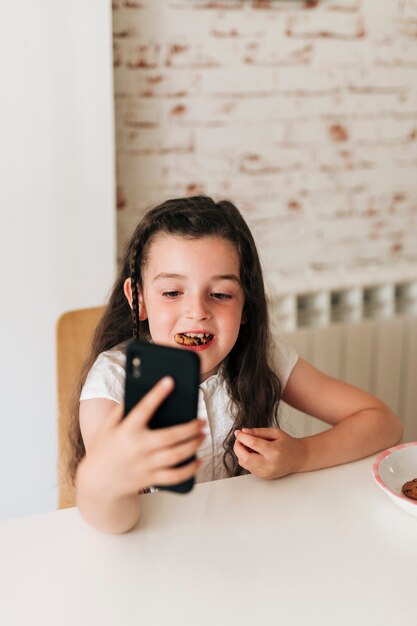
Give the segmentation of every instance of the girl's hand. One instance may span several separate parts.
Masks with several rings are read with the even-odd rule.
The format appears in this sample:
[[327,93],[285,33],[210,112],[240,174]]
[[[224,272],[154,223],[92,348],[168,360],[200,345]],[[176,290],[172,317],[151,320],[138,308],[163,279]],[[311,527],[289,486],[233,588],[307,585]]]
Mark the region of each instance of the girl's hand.
[[302,466],[306,454],[306,450],[303,439],[294,438],[278,428],[256,428],[250,429],[235,430],[236,441],[234,445],[234,451],[239,461],[239,465],[260,478],[269,479],[279,478],[297,471]]
[[195,460],[179,468],[173,467],[194,455],[205,437],[201,432],[205,422],[199,419],[183,424],[161,429],[150,430],[147,424],[157,408],[173,389],[174,383],[171,378],[164,378],[156,384],[126,417],[122,419],[123,408],[118,406],[103,423],[89,447],[87,454],[81,462],[77,472],[77,479],[89,484],[93,492],[106,494],[110,498],[118,499],[131,495],[137,494],[142,490],[153,485],[170,485],[182,482],[192,477],[201,465],[201,461]]

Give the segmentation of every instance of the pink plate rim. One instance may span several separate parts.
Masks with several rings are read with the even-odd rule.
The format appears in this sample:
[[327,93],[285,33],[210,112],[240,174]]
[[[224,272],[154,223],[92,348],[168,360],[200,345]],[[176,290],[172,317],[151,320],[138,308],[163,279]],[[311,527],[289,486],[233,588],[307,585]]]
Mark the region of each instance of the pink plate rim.
[[378,454],[373,464],[372,469],[373,476],[376,482],[385,490],[397,498],[415,506],[417,506],[417,501],[406,497],[397,493],[390,489],[382,479],[379,473],[379,466],[382,460],[389,456],[393,453],[400,449],[407,448],[413,446],[417,446],[417,442],[408,442],[410,443],[399,444],[395,446],[385,450]]

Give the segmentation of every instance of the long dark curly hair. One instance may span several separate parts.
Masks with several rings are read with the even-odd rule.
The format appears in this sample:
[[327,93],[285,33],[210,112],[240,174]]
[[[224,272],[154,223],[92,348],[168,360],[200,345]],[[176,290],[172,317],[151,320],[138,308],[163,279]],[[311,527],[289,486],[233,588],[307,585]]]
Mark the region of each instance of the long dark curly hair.
[[[255,243],[249,228],[238,209],[231,202],[224,200],[217,202],[207,196],[195,196],[168,200],[146,213],[139,223],[125,251],[119,275],[114,285],[102,317],[95,331],[90,355],[83,368],[73,404],[70,438],[69,478],[74,481],[77,466],[86,453],[79,425],[79,395],[89,370],[100,353],[132,338],[150,340],[148,320],[139,321],[138,290],[142,289],[142,278],[153,237],[160,232],[194,238],[210,236],[226,239],[235,245],[240,257],[240,278],[244,293],[244,312],[246,323],[242,325],[235,345],[225,359],[222,370],[231,401],[234,423],[223,444],[224,450],[223,461],[229,476],[239,475],[242,470],[233,451],[235,429],[265,427],[278,424],[278,409],[281,393],[281,383],[275,371],[273,342],[269,325],[268,309],[261,266]],[[124,283],[127,278],[131,278],[132,292],[132,310],[124,294]]]

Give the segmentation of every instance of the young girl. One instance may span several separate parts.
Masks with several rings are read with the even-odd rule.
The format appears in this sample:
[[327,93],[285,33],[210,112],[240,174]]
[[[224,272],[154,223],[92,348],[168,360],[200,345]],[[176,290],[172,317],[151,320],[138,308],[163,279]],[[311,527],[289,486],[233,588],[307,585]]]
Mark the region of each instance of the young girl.
[[[126,250],[121,271],[95,335],[91,357],[86,365],[78,417],[74,420],[72,474],[76,482],[77,502],[80,512],[89,523],[105,532],[122,533],[134,527],[140,514],[140,493],[157,485],[176,484],[195,475],[197,483],[250,472],[261,478],[270,479],[344,463],[369,455],[398,442],[402,432],[401,422],[382,402],[365,392],[325,375],[287,348],[273,343],[268,322],[268,313],[261,268],[254,241],[247,225],[236,207],[228,201],[215,202],[209,197],[191,197],[166,201],[146,214],[139,224]],[[163,378],[122,421],[124,386],[124,348],[131,337],[198,352],[202,364],[198,418],[189,423],[158,430],[148,429],[147,424],[157,407],[172,390],[174,382]],[[278,427],[278,407],[280,400],[333,426],[322,434],[295,439]],[[197,460],[180,467],[175,466],[197,453]]]

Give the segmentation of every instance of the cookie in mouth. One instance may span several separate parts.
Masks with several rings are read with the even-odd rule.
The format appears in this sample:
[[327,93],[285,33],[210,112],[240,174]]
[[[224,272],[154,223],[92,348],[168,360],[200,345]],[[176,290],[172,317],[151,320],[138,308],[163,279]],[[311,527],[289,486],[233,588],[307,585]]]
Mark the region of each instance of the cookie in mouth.
[[213,335],[206,333],[177,333],[174,338],[175,342],[181,345],[193,346],[197,346],[204,345],[208,343],[213,339]]

